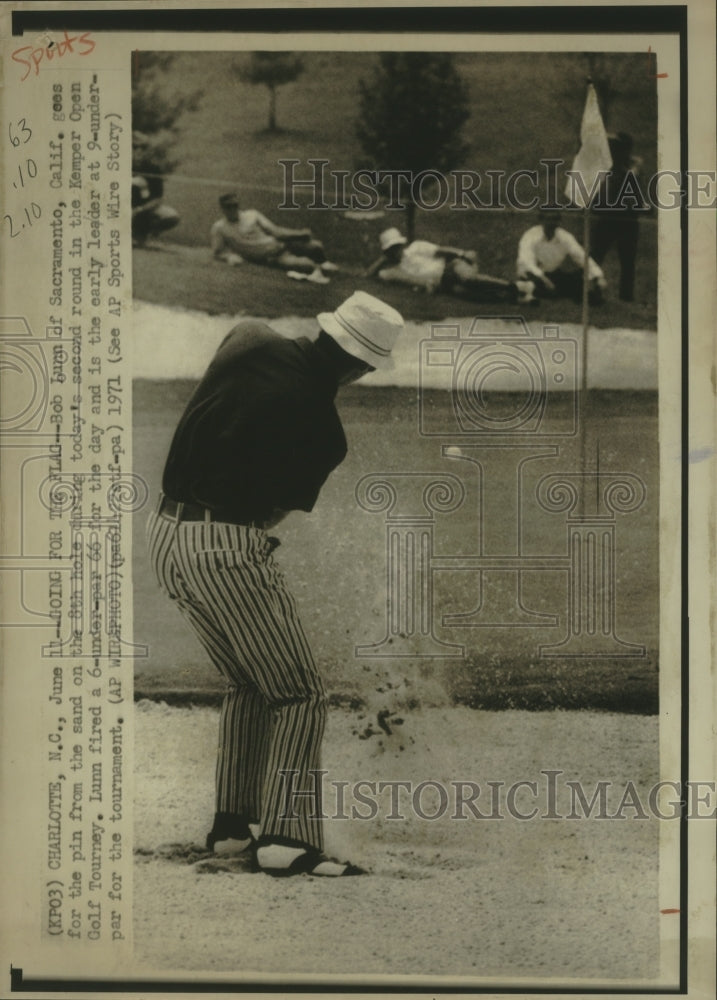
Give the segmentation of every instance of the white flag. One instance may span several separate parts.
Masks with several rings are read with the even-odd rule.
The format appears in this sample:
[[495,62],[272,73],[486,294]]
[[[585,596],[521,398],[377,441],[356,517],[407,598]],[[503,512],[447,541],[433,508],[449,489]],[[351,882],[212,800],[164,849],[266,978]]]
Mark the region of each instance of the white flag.
[[572,203],[582,208],[588,207],[598,192],[601,178],[613,167],[607,136],[600,112],[597,95],[594,87],[591,82],[588,86],[586,102],[581,125],[581,146],[574,160],[572,170],[568,172],[568,177],[565,193]]

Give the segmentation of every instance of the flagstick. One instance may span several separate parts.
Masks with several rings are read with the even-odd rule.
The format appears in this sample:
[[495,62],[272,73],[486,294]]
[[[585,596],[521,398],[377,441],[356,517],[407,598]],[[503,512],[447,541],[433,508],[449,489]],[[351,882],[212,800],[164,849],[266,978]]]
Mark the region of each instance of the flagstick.
[[[591,185],[599,178],[601,169],[608,170],[613,166],[608,139],[601,116],[596,92],[592,80],[588,76],[586,100],[580,131],[581,146],[573,162],[573,173],[578,172],[585,179],[586,173]],[[588,339],[589,309],[590,213],[590,196],[586,202],[583,192],[587,191],[586,185],[582,184],[580,198],[569,195],[571,201],[583,207],[584,236],[583,240],[584,254],[582,301],[583,351],[580,387],[578,391],[578,415],[580,422],[580,469],[584,487],[580,489],[580,515],[584,517],[585,509],[586,447],[587,433],[589,348]],[[596,476],[596,489],[598,481]]]
[[579,412],[580,426],[580,469],[582,482],[580,492],[580,511],[582,517],[585,513],[585,494],[587,419],[588,362],[589,358],[588,345],[589,299],[588,295],[589,283],[590,233],[590,209],[589,204],[584,210],[584,222],[583,243],[585,256],[583,270],[582,307],[583,349]]

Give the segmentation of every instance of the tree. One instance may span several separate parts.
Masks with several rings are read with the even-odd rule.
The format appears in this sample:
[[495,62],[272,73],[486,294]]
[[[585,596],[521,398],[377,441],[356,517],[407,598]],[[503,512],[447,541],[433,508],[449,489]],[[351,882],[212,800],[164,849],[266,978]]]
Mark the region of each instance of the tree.
[[[132,68],[132,130],[145,134],[150,140],[149,154],[152,167],[168,174],[176,165],[176,161],[170,158],[170,150],[176,141],[176,134],[180,117],[187,111],[195,110],[203,94],[201,89],[181,93],[176,91],[176,75],[168,75],[176,56],[171,53],[149,52],[137,52],[133,53]],[[134,165],[141,167],[141,162]]]
[[[445,172],[455,168],[463,161],[468,149],[461,136],[461,130],[469,116],[467,88],[448,53],[381,53],[379,63],[370,81],[359,81],[359,116],[356,127],[356,134],[373,170],[409,171],[413,177],[425,170]],[[409,241],[415,237],[415,201],[408,182],[401,183],[407,208],[406,222]]]
[[276,122],[276,92],[279,87],[296,80],[304,72],[304,62],[300,55],[290,52],[253,52],[248,65],[236,65],[235,70],[243,81],[255,85],[265,85],[269,91],[268,132],[279,132]]

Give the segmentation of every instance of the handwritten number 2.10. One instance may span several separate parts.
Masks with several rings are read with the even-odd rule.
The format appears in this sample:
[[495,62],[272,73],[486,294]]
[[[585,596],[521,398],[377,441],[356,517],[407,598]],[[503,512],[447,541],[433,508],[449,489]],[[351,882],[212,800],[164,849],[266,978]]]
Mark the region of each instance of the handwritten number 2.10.
[[8,130],[9,139],[14,148],[29,141],[32,136],[32,129],[27,125],[25,117],[18,121],[9,123]]
[[[24,209],[24,214],[28,225],[32,226],[33,222],[41,217],[41,209],[39,205],[33,201],[30,206]],[[14,229],[13,218],[10,214],[5,213],[3,218],[9,220],[10,234],[11,239],[18,236],[25,227],[24,221],[17,230]]]

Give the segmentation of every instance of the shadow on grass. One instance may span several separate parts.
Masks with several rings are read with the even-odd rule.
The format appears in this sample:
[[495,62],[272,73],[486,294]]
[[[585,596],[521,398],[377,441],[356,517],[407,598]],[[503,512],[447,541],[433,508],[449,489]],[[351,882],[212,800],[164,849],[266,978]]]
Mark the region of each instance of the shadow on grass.
[[[563,663],[555,661],[514,661],[509,664],[487,664],[471,657],[463,664],[459,676],[444,676],[452,704],[487,711],[521,710],[525,711],[578,710],[654,716],[659,710],[659,673],[656,653],[649,653],[645,658],[637,660],[610,659]],[[163,702],[174,707],[203,706],[217,708],[221,707],[225,688],[218,680],[216,687],[192,688],[153,687],[148,684],[135,689],[135,701],[149,700]],[[328,698],[330,708],[351,711],[367,710],[368,704],[360,695],[334,692]],[[406,712],[420,707],[420,700],[405,706]]]
[[588,710],[647,715],[657,714],[659,707],[659,678],[657,653],[652,650],[644,658],[606,659],[587,658],[583,659],[524,661],[487,664],[476,658],[468,658],[459,675],[447,680],[454,704],[463,704],[475,709],[492,710],[514,709],[531,711],[560,710]]

